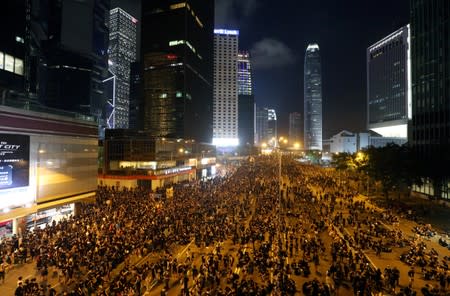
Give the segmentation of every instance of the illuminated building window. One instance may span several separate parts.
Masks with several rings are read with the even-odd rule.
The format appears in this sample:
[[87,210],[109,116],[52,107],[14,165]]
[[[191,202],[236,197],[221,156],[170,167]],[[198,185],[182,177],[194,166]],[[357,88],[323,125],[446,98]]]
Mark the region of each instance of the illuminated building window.
[[183,40],[174,40],[169,42],[169,46],[175,46],[180,44],[184,44],[186,42]]
[[5,70],[10,72],[14,72],[14,57],[10,55],[6,54],[5,55],[5,59],[4,68]]
[[188,42],[190,41],[186,41],[186,43],[191,50],[195,53],[196,53],[196,51],[194,47]]
[[170,5],[170,9],[173,10],[186,7],[186,3],[184,2],[179,3]]
[[0,52],[0,69],[4,70],[2,69],[4,69],[4,53],[2,52]]
[[197,16],[195,16],[195,19],[198,24],[202,29],[204,26],[203,24]]
[[21,59],[16,58],[15,60],[14,73],[18,74],[19,75],[23,75],[23,60]]
[[186,44],[191,50],[194,53],[196,53],[196,50],[189,41],[181,40],[172,40],[174,41],[170,41],[169,44],[170,47],[175,46],[182,44]]

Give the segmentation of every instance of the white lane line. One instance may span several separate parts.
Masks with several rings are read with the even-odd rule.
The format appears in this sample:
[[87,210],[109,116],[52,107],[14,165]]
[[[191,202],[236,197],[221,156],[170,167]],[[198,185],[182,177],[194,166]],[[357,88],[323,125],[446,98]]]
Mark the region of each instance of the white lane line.
[[177,258],[178,258],[187,251],[188,248],[194,243],[195,239],[193,239],[182,251],[178,253]]

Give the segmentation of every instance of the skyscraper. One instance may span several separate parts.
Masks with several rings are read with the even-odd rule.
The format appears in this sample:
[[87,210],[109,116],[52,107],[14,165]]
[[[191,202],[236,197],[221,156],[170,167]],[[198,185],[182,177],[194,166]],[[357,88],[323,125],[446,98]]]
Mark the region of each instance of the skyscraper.
[[240,145],[253,146],[255,141],[254,137],[255,135],[255,102],[253,93],[251,65],[249,52],[245,51],[239,51],[237,60],[238,68],[237,76],[238,74],[238,136]]
[[275,146],[277,142],[278,144],[277,122],[277,115],[275,110],[273,109],[268,109],[267,125],[267,129],[266,133],[267,141]]
[[142,75],[142,62],[131,62],[130,77],[130,103],[129,126],[130,129],[143,129],[143,118],[144,120],[143,111],[143,98]]
[[238,90],[237,86],[238,82],[237,68],[238,48],[238,44],[239,30],[214,29],[214,93],[213,116],[213,144],[223,147],[230,146],[235,146],[239,145],[238,130]]
[[319,47],[317,44],[309,44],[306,50],[304,66],[304,150],[322,150],[322,88],[321,67],[321,63]]
[[157,0],[153,1],[142,1],[142,52],[144,94],[143,99],[144,129],[149,131],[155,136],[191,139],[203,142],[211,142],[212,136],[213,68],[213,47],[214,1],[189,0],[181,2],[173,0]]
[[110,71],[116,76],[115,89],[114,120],[109,128],[128,128],[129,124],[130,88],[130,64],[136,60],[136,33],[137,19],[132,16],[122,9],[118,7],[110,10],[109,27],[109,63]]
[[2,2],[2,8],[0,11],[0,25],[4,28],[9,28],[2,30],[0,37],[0,92],[2,96],[8,98],[24,92],[24,66],[26,48],[25,41],[26,28],[25,17],[26,10],[25,1],[9,0]]
[[257,145],[261,145],[266,141],[267,141],[268,118],[268,109],[257,106],[256,109],[256,129],[255,142]]
[[446,0],[425,1],[421,0],[410,0],[411,24],[412,93],[412,99],[411,144],[416,153],[416,161],[420,162],[422,166],[421,175],[429,179],[432,183],[419,189],[424,193],[440,198],[450,198],[450,174],[448,169],[450,165],[450,46],[448,40],[450,28],[450,2]]
[[301,113],[297,112],[293,112],[289,114],[289,141],[294,142],[299,142],[301,139]]
[[407,127],[408,119],[411,119],[411,84],[410,82],[411,76],[409,34],[409,24],[394,32],[372,45],[367,50],[367,122],[368,128],[383,136],[388,137],[407,138]]
[[103,112],[106,101],[103,81],[107,76],[108,67],[107,54],[109,38],[107,22],[109,11],[109,0],[90,0],[84,1],[66,0],[64,1],[50,1],[49,5],[42,4],[35,9],[40,16],[41,28],[45,31],[41,31],[42,60],[39,71],[40,80],[39,99],[44,105],[61,109],[93,115],[99,118]]
[[238,82],[238,95],[252,95],[253,93],[252,76],[252,72],[250,59],[250,55],[248,51],[239,51],[237,59],[238,70],[237,74]]

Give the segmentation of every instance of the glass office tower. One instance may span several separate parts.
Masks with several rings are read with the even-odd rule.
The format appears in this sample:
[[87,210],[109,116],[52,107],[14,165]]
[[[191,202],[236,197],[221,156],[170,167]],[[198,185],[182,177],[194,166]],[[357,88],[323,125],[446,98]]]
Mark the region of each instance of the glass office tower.
[[316,44],[309,44],[306,50],[304,66],[304,149],[308,151],[311,150],[322,150],[322,90],[321,67],[321,63],[319,46]]
[[407,138],[407,123],[411,116],[411,84],[410,82],[411,76],[409,36],[409,25],[403,27],[370,46],[367,50],[367,123],[368,128],[385,137]]
[[297,112],[291,112],[293,113],[289,113],[289,141],[293,142],[294,143],[299,142],[301,138],[301,113]]
[[426,194],[439,198],[450,198],[450,173],[449,169],[450,163],[450,45],[449,41],[450,31],[450,1],[444,0],[425,1],[421,0],[410,0],[411,36],[412,82],[412,101],[411,144],[416,153],[416,161],[420,162],[422,166],[421,175],[428,178],[428,182],[421,188],[415,188]]
[[114,120],[109,128],[128,128],[129,124],[130,94],[130,67],[131,63],[136,61],[137,50],[136,45],[136,39],[137,19],[132,16],[118,6],[110,11],[109,26],[109,67],[111,72],[116,76],[115,89]]
[[238,73],[237,71],[238,79],[238,136],[240,145],[245,146],[254,146],[255,124],[255,102],[253,93],[251,68],[250,55],[248,51],[239,51],[238,56]]
[[213,71],[214,5],[214,1],[191,0],[182,2],[174,0],[154,0],[150,1],[142,1],[142,27],[141,50],[143,66],[143,127],[153,135],[162,137],[192,139],[202,142],[211,142],[212,136]]

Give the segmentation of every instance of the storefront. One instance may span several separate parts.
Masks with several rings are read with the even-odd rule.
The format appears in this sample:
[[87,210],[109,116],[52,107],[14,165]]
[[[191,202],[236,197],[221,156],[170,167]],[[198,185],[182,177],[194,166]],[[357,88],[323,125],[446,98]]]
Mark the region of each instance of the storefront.
[[27,230],[32,230],[37,227],[42,229],[47,225],[51,225],[54,221],[57,223],[62,220],[69,218],[74,215],[75,209],[75,203],[70,203],[53,208],[37,212],[26,217],[25,220],[26,225],[25,226]]
[[58,221],[75,213],[76,203],[94,196],[97,188],[98,156],[98,128],[96,122],[88,118],[81,118],[75,114],[57,114],[33,111],[31,105],[29,109],[19,109],[1,105],[0,112],[0,237],[16,234],[21,235],[25,230],[43,226],[54,221]]
[[179,167],[175,168],[166,169],[155,172],[151,175],[129,175],[125,176],[117,175],[102,175],[98,177],[98,185],[103,186],[113,186],[118,188],[122,188],[149,187],[153,191],[157,189],[171,184],[175,184],[180,182],[191,181],[196,180],[196,169],[189,167]]

